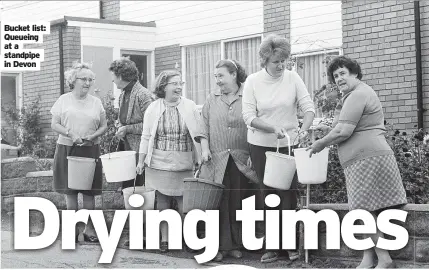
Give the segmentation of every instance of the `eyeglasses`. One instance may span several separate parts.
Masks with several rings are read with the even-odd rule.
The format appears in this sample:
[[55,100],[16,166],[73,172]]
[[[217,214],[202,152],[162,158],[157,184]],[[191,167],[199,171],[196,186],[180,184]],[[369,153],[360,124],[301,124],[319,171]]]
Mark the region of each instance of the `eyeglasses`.
[[184,82],[170,82],[166,84],[171,84],[177,87],[180,86],[182,86],[186,83]]
[[92,78],[87,78],[83,77],[85,78],[75,78],[81,80],[82,80],[82,81],[90,83],[90,84],[94,82],[96,80]]

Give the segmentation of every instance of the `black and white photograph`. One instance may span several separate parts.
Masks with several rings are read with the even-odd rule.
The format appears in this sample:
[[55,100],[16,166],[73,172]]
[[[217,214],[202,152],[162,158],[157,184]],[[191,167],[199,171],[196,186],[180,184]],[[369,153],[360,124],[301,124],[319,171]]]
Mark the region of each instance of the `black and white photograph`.
[[109,268],[122,269],[246,269],[315,269],[376,268],[429,269],[429,1],[335,0],[331,1],[0,1],[1,45],[1,269]]

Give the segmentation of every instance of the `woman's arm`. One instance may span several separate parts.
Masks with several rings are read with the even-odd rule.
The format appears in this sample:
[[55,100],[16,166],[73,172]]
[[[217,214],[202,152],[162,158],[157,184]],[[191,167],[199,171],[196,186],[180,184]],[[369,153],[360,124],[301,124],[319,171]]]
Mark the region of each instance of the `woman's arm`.
[[57,115],[53,115],[52,117],[51,124],[51,128],[56,132],[64,136],[71,138],[73,142],[78,144],[82,143],[82,139],[77,135],[70,130],[69,130],[61,124],[61,120],[59,116]]
[[98,129],[93,134],[86,137],[86,139],[93,141],[94,140],[102,135],[106,132],[108,127],[107,124],[106,114],[104,113],[103,112],[100,116],[100,125]]

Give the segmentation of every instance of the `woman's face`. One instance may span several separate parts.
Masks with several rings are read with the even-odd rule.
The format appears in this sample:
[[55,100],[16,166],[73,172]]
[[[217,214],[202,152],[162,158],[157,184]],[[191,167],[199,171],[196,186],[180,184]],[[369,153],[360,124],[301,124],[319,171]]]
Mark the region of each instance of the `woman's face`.
[[176,75],[178,76],[171,77],[167,83],[167,84],[164,89],[165,93],[165,100],[169,102],[174,102],[178,100],[181,96],[182,95],[182,91],[183,83],[180,76]]
[[269,58],[266,64],[266,69],[268,73],[272,76],[276,78],[281,77],[283,73],[286,68],[286,64],[287,58],[283,57],[278,53],[277,53],[269,57]]
[[215,73],[216,84],[217,84],[222,92],[230,92],[237,83],[236,82],[236,72],[230,73],[226,67],[219,67],[221,68],[216,68]]
[[126,85],[127,87],[128,83],[123,81],[121,77],[122,76],[116,76],[114,72],[113,71],[109,72],[111,73],[112,82],[115,83],[115,84],[118,89],[123,89]]
[[77,74],[76,80],[74,84],[73,92],[77,93],[80,97],[85,97],[93,87],[95,80],[95,75],[91,70],[83,68]]
[[344,67],[340,67],[333,72],[333,76],[336,84],[341,92],[346,92],[354,88],[354,87],[359,81],[359,79],[357,79],[357,74],[353,74],[349,72],[348,68]]

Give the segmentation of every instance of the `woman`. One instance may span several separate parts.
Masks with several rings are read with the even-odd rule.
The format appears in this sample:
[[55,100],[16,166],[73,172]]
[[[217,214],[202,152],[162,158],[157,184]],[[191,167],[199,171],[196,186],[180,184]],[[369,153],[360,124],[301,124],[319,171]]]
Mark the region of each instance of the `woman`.
[[[146,187],[156,189],[157,210],[169,209],[174,200],[177,204],[178,210],[182,216],[183,202],[183,178],[193,178],[194,164],[200,161],[201,147],[192,139],[201,136],[199,129],[201,119],[195,103],[181,96],[183,84],[180,72],[173,70],[168,70],[160,73],[155,82],[155,95],[159,98],[149,105],[144,117],[137,169],[137,174],[141,174],[146,165],[145,174]],[[161,241],[160,250],[166,253],[168,246],[167,223],[161,222]]]
[[[144,114],[147,108],[152,101],[152,95],[149,90],[148,90],[139,83],[139,72],[135,63],[127,58],[123,57],[118,60],[113,61],[108,69],[111,73],[112,80],[118,88],[122,90],[119,99],[118,129],[115,136],[119,138],[120,140],[117,151],[127,151],[131,150],[136,151],[136,158],[138,158],[138,154],[142,129],[143,129],[143,120]],[[131,179],[122,183],[122,189],[129,187],[134,185],[134,179]],[[136,181],[136,186],[142,186],[144,183],[144,179],[143,175],[138,175]]]
[[[68,163],[67,156],[75,156],[88,157],[98,159],[100,155],[100,136],[104,134],[107,128],[106,114],[100,99],[89,94],[93,87],[95,79],[95,75],[91,70],[88,64],[84,63],[74,63],[73,67],[65,72],[65,78],[69,87],[72,91],[60,96],[51,109],[52,119],[51,127],[55,132],[59,133],[54,158],[53,174],[55,191],[66,195],[67,210],[78,210],[78,192],[82,193],[83,197],[83,208],[93,210],[95,206],[94,195],[100,195],[102,192],[102,171],[101,162],[96,162],[96,167],[91,190],[74,190],[68,188]],[[94,242],[98,242],[94,229],[90,226],[86,226],[83,235],[84,241]],[[75,236],[78,239],[79,234]]]
[[[250,155],[253,167],[258,175],[262,197],[256,207],[265,209],[263,201],[268,194],[277,194],[281,200],[281,204],[275,210],[294,210],[297,206],[297,178],[296,173],[289,190],[280,190],[269,187],[263,184],[266,159],[265,153],[269,151],[276,152],[277,140],[279,140],[279,152],[285,154],[293,154],[288,152],[288,142],[285,136],[285,132],[289,135],[291,142],[290,148],[296,148],[299,141],[308,136],[308,130],[312,123],[315,114],[314,105],[305,85],[297,73],[286,69],[287,60],[290,55],[290,45],[286,39],[274,34],[265,37],[260,46],[259,53],[262,70],[250,75],[246,81],[243,92],[243,118],[248,127],[247,140],[250,146]],[[291,259],[296,259],[296,253],[292,255],[285,251],[277,250],[272,250],[265,253],[261,258],[261,262],[274,262],[282,255],[286,255]],[[304,114],[303,124],[298,134],[297,106]]]
[[[323,138],[313,143],[310,147],[310,156],[321,151],[326,147],[338,143],[339,158],[345,173],[348,197],[349,210],[363,209],[371,212],[375,218],[382,211],[389,208],[397,208],[407,203],[406,196],[401,177],[394,155],[384,136],[386,130],[384,124],[384,117],[381,104],[374,90],[362,81],[362,75],[360,66],[356,61],[346,57],[342,56],[333,59],[328,68],[328,77],[337,84],[343,95],[342,100],[342,107],[333,129]],[[376,268],[391,268],[394,264],[388,251],[377,248],[373,248],[364,251],[363,259],[358,268],[371,268],[375,266],[375,256],[379,257]],[[376,234],[369,235],[376,244],[382,233],[378,230]]]
[[220,207],[220,250],[214,260],[221,261],[226,255],[236,258],[242,258],[240,248],[242,244],[241,237],[241,223],[236,221],[236,210],[241,209],[241,202],[245,197],[250,178],[257,183],[257,174],[246,165],[250,155],[246,138],[247,129],[242,117],[242,88],[247,76],[244,69],[238,62],[229,59],[220,61],[216,64],[215,77],[219,89],[208,97],[202,109],[204,135],[208,139],[201,139],[202,159],[208,165],[201,167],[207,171],[201,174],[207,177],[213,177],[215,182],[225,185]]

